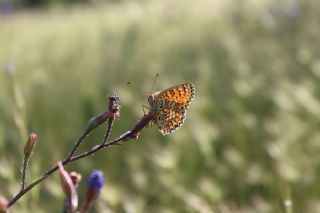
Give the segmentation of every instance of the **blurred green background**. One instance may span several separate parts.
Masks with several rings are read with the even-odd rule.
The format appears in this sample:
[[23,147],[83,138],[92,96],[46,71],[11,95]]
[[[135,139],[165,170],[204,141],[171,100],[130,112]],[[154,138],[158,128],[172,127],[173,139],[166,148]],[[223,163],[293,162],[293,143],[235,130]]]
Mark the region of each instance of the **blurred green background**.
[[[38,137],[37,147],[32,160],[28,181],[33,180],[58,161],[64,158],[90,118],[106,109],[107,96],[115,91],[121,99],[121,117],[115,124],[111,136],[115,138],[131,127],[143,114],[141,104],[147,105],[146,95],[149,91],[156,73],[160,74],[155,87],[157,91],[181,83],[191,83],[196,85],[196,96],[188,111],[184,126],[174,133],[164,138],[154,126],[143,130],[138,141],[132,141],[121,147],[114,147],[69,165],[65,169],[79,171],[84,179],[79,189],[80,203],[86,188],[85,180],[93,169],[102,169],[107,179],[106,185],[93,212],[311,212],[320,212],[320,135],[318,131],[320,127],[320,3],[316,0],[297,1],[291,0],[226,0],[169,0],[139,1],[122,1],[92,1],[79,4],[65,4],[61,1],[19,1],[13,5],[1,0],[0,34],[0,194],[10,199],[19,189],[20,167],[22,160],[22,151],[29,132],[36,132]],[[58,175],[56,173],[25,196],[12,208],[11,212],[59,212],[64,199]],[[99,127],[79,150],[84,151],[101,142],[105,127]]]

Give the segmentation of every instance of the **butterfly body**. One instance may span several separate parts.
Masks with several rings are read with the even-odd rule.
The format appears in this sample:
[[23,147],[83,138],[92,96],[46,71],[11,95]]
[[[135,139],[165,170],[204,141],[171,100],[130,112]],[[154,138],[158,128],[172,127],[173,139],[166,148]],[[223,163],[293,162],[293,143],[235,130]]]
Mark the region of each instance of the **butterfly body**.
[[182,84],[167,89],[163,91],[158,92],[148,95],[149,108],[151,113],[153,116],[153,121],[159,129],[162,134],[165,135],[170,134],[183,125],[186,116],[186,112],[194,96],[195,92],[194,85],[190,84]]

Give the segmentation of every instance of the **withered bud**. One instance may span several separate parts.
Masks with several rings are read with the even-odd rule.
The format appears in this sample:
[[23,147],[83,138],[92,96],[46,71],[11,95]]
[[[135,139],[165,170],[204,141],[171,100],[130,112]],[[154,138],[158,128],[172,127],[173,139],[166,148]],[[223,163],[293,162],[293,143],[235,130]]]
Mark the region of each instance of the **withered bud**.
[[108,97],[109,98],[108,113],[112,115],[110,116],[114,116],[114,118],[118,118],[120,115],[120,111],[119,98],[115,93],[114,91],[113,95]]
[[61,185],[63,189],[68,202],[68,208],[74,210],[78,207],[78,197],[75,186],[73,183],[71,178],[67,171],[65,170],[61,161],[58,163],[60,175]]
[[74,171],[71,171],[73,172],[69,172],[71,173],[69,174],[73,183],[75,187],[75,188],[79,188],[78,187],[82,179],[82,175],[81,174]]

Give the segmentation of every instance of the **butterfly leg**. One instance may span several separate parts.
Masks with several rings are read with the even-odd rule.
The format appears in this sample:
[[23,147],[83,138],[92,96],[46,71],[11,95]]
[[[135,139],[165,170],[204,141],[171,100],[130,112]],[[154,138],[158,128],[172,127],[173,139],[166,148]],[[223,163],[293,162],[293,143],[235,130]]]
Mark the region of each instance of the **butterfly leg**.
[[151,109],[147,107],[148,106],[142,105],[141,104],[144,115],[146,115],[144,108],[145,110],[145,108],[149,110]]
[[[144,105],[141,105],[144,113],[144,117],[146,114],[144,109],[146,109],[150,110],[150,108]],[[151,124],[154,122],[149,122],[146,126],[147,128],[153,125]]]

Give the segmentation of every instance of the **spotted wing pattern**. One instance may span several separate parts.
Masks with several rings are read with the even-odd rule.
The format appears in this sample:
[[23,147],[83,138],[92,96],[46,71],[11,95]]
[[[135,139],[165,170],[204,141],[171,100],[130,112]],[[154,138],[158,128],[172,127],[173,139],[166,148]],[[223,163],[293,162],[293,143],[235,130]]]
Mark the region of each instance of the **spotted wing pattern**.
[[150,103],[152,112],[154,113],[154,122],[157,126],[163,135],[169,134],[171,133],[183,125],[186,116],[186,112],[194,96],[195,92],[194,85],[190,84],[182,84],[167,89],[161,92],[156,93],[152,95],[154,100]]

